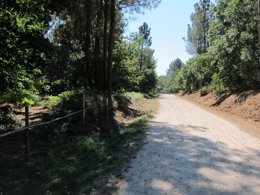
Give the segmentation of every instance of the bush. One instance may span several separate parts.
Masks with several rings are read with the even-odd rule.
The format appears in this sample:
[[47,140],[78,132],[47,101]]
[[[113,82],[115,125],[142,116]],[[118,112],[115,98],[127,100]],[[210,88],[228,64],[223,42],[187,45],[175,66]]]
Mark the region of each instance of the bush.
[[209,91],[208,87],[202,87],[200,90],[200,96],[204,96],[210,93],[210,89]]
[[22,90],[10,91],[1,96],[0,100],[0,104],[3,103],[12,103],[18,105],[22,105],[24,101],[25,100],[29,100],[30,102],[34,102],[31,104],[38,104],[40,100],[40,98],[36,92],[35,93],[29,90],[23,89]]
[[75,92],[73,91],[65,91],[61,93],[57,96],[50,96],[47,98],[49,99],[43,102],[43,106],[48,108],[52,108],[58,105],[62,102],[64,101],[68,101],[71,97],[75,95]]
[[47,98],[49,99],[43,102],[43,106],[46,107],[51,108],[56,106],[61,103],[62,99],[60,97],[56,96],[50,96]]
[[57,96],[59,97],[63,100],[69,100],[73,95],[74,97],[75,93],[74,91],[65,91],[61,93]]
[[219,77],[219,75],[218,74],[214,74],[212,77],[212,80],[210,86],[211,89],[215,95],[220,95],[224,93],[228,92],[228,88],[226,88],[223,84],[223,83]]
[[0,108],[0,132],[3,131],[5,131],[10,130],[15,128],[16,122],[13,120],[12,115],[12,109],[11,105],[7,104],[6,105],[2,105]]
[[159,96],[158,91],[159,90],[154,89],[152,91],[151,89],[148,93],[149,96],[153,98],[155,98]]

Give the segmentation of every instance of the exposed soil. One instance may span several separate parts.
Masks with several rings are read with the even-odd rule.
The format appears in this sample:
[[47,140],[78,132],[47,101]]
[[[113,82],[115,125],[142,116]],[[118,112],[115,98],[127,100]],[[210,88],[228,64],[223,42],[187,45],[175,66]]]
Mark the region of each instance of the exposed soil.
[[[14,128],[18,128],[26,126],[25,125],[25,112],[24,108],[19,108],[11,104],[5,103],[7,104],[4,104],[0,105],[0,109],[2,110],[4,109],[8,109],[12,120],[16,123],[15,124]],[[44,118],[45,116],[49,116],[51,114],[51,110],[47,108],[45,108],[41,106],[34,106],[36,107],[31,107],[29,113],[29,120],[31,124],[37,123],[41,122]]]
[[227,119],[234,124],[239,126],[243,130],[247,132],[256,137],[260,138],[260,91],[250,91],[239,94],[216,96],[212,94],[209,94],[205,96],[200,96],[199,92],[191,94],[178,95],[187,100],[198,106],[200,106],[209,111],[225,119]]
[[242,117],[248,119],[258,122],[260,122],[260,91],[249,91],[238,94],[225,94],[221,96],[216,96],[212,94],[209,94],[205,96],[200,96],[199,92],[191,94],[187,94],[182,97],[184,97],[188,99],[190,99],[204,105],[206,105],[222,111],[228,112]]

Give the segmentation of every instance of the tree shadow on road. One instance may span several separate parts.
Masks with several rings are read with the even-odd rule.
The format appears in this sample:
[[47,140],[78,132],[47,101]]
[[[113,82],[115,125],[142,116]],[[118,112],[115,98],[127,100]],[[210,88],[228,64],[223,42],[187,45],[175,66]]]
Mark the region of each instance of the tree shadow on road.
[[[260,165],[259,167],[260,153],[257,149],[249,148],[247,152],[229,148],[224,142],[214,142],[206,138],[193,135],[189,132],[194,131],[206,132],[207,128],[196,126],[178,125],[174,126],[166,123],[151,122],[151,130],[148,134],[148,142],[138,154],[137,159],[132,162],[131,167],[133,167],[125,176],[127,181],[122,185],[125,193],[134,194],[170,194],[190,194],[194,195],[209,194],[257,194],[259,191]],[[240,156],[244,156],[242,161]],[[135,182],[131,182],[134,178]]]

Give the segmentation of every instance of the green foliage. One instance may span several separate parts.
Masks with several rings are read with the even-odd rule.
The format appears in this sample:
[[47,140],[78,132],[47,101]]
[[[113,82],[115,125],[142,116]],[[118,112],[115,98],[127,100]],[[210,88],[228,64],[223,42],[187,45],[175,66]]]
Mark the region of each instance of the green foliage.
[[[257,44],[258,42],[258,28],[257,7],[257,0],[244,0],[246,1],[232,0],[221,0],[217,1],[216,5],[210,5],[209,0],[201,1],[195,5],[195,13],[192,14],[192,26],[188,26],[188,35],[187,46],[190,51],[197,55],[191,59],[177,71],[173,70],[169,77],[161,78],[168,92],[177,92],[181,91],[188,93],[200,90],[202,96],[210,91],[216,94],[220,94],[228,92],[235,92],[252,89],[260,89],[260,74],[259,53]],[[172,69],[170,65],[170,70]]]
[[144,76],[145,77],[141,80],[140,85],[141,92],[147,93],[151,92],[155,90],[157,85],[157,76],[155,72],[155,70],[150,70],[152,69],[145,71]]
[[138,62],[138,44],[121,36],[119,40],[115,42],[114,55],[113,59],[116,65],[117,66],[113,66],[113,84],[114,88],[116,91],[120,91],[124,90],[127,91],[138,90],[137,86],[139,86],[140,80],[139,72],[137,69],[136,65]]
[[188,26],[187,34],[186,45],[187,52],[191,54],[191,55],[195,55],[205,53],[207,49],[209,44],[208,41],[208,34],[210,15],[210,0],[200,0],[199,2],[194,5],[195,12],[191,14],[191,20],[192,24]]
[[75,91],[65,91],[61,93],[57,96],[49,96],[47,100],[46,99],[43,103],[42,102],[43,106],[50,108],[56,107],[56,106],[65,101],[67,101],[72,97],[75,95]]
[[12,91],[7,92],[0,97],[0,104],[3,103],[7,102],[16,104],[17,105],[23,105],[27,102],[30,106],[39,104],[40,100],[40,98],[37,93],[37,91],[31,90],[21,89],[17,88]]
[[213,93],[217,95],[220,95],[224,93],[228,92],[228,88],[225,88],[222,81],[221,80],[218,74],[214,74],[212,77],[212,81],[211,82],[210,87]]
[[183,65],[183,63],[179,58],[177,59],[176,59],[172,62],[171,62],[167,71],[166,76],[160,76],[158,80],[158,83],[159,91],[163,93],[174,93],[178,92],[177,86],[175,82],[177,81],[179,77],[178,76],[179,72]]
[[257,42],[258,44],[258,36],[257,31],[258,27],[257,16],[257,0],[252,1],[250,0],[241,1],[235,0],[230,1],[224,0],[220,0],[215,7],[209,31],[209,37],[210,45],[209,52],[212,53],[213,59],[213,64],[219,69],[215,72],[219,77],[224,87],[233,92],[250,89],[256,89],[260,87],[260,79],[259,81],[260,69],[258,51]]
[[57,96],[63,100],[68,100],[76,94],[76,92],[74,91],[65,91],[61,93]]
[[210,93],[210,89],[209,91],[208,87],[203,87],[199,90],[200,92],[200,96],[204,96]]
[[[31,136],[31,143],[38,143],[33,145],[31,154],[32,162],[29,169],[25,164],[18,159],[13,160],[8,163],[2,158],[0,160],[1,180],[0,184],[1,192],[9,194],[17,194],[17,188],[20,194],[65,194],[69,192],[76,194],[89,194],[96,187],[96,183],[100,182],[100,178],[105,179],[104,175],[117,173],[122,163],[127,161],[130,155],[132,155],[139,145],[144,136],[139,136],[146,132],[148,122],[151,117],[151,113],[154,109],[156,104],[154,100],[145,100],[142,94],[134,93],[127,93],[131,98],[133,105],[141,114],[131,119],[127,118],[129,124],[121,124],[118,132],[107,136],[100,136],[95,132],[96,126],[92,128],[89,124],[87,130],[80,128],[80,124],[79,120],[67,122],[63,122],[53,125],[49,125],[42,129],[36,129]],[[148,110],[144,112],[141,109],[143,105]],[[111,126],[111,121],[105,124]],[[15,172],[15,174],[10,174],[10,172]],[[73,133],[72,137],[69,132]]]
[[6,106],[1,106],[0,109],[0,133],[2,133],[4,131],[9,131],[15,128],[15,125],[17,125],[17,123],[13,118],[12,107],[8,105],[4,105]]
[[141,49],[149,47],[152,45],[152,38],[150,36],[150,32],[151,30],[146,22],[144,22],[139,28],[139,35],[141,39]]
[[50,108],[52,108],[56,106],[60,103],[61,103],[62,99],[60,97],[56,96],[50,96],[49,95],[48,100],[44,101],[43,106]]
[[22,99],[21,105],[27,106],[31,106],[35,104],[35,102],[31,99],[29,99],[25,97],[25,98]]
[[44,24],[47,23],[48,18],[46,15],[46,5],[41,1],[33,1],[29,0],[25,1],[13,1],[3,0],[0,5],[0,22],[1,30],[0,39],[4,41],[0,42],[0,83],[0,92],[3,94],[9,93],[15,91],[29,90],[34,83],[33,81],[37,73],[34,71],[45,62],[45,50],[44,46],[48,45],[47,41],[43,37],[42,35],[44,31]]
[[144,97],[145,96],[141,93],[133,92],[126,92],[124,95],[127,97],[129,97],[133,99],[140,99]]
[[151,44],[150,29],[146,23],[140,27],[140,35],[136,33],[131,34],[130,37],[124,37],[122,36],[116,41],[115,46],[113,53],[114,54],[113,61],[114,59],[113,74],[113,85],[115,90],[120,91],[140,91],[144,93],[150,93],[151,91],[155,91],[157,84],[157,76],[155,70],[156,65],[156,61],[154,58],[154,50],[150,49],[149,47]]

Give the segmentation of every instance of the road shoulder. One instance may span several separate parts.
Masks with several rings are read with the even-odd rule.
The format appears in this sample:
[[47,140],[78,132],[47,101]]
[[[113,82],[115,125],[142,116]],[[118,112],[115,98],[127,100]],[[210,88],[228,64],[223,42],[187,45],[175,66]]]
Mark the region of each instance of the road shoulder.
[[213,108],[215,107],[210,107],[206,105],[196,102],[189,98],[177,95],[173,95],[176,97],[189,102],[196,106],[197,106],[224,119],[227,120],[238,127],[242,130],[250,134],[251,135],[260,139],[260,123],[258,122],[253,121],[249,119],[246,119],[236,115],[226,112],[219,110]]

